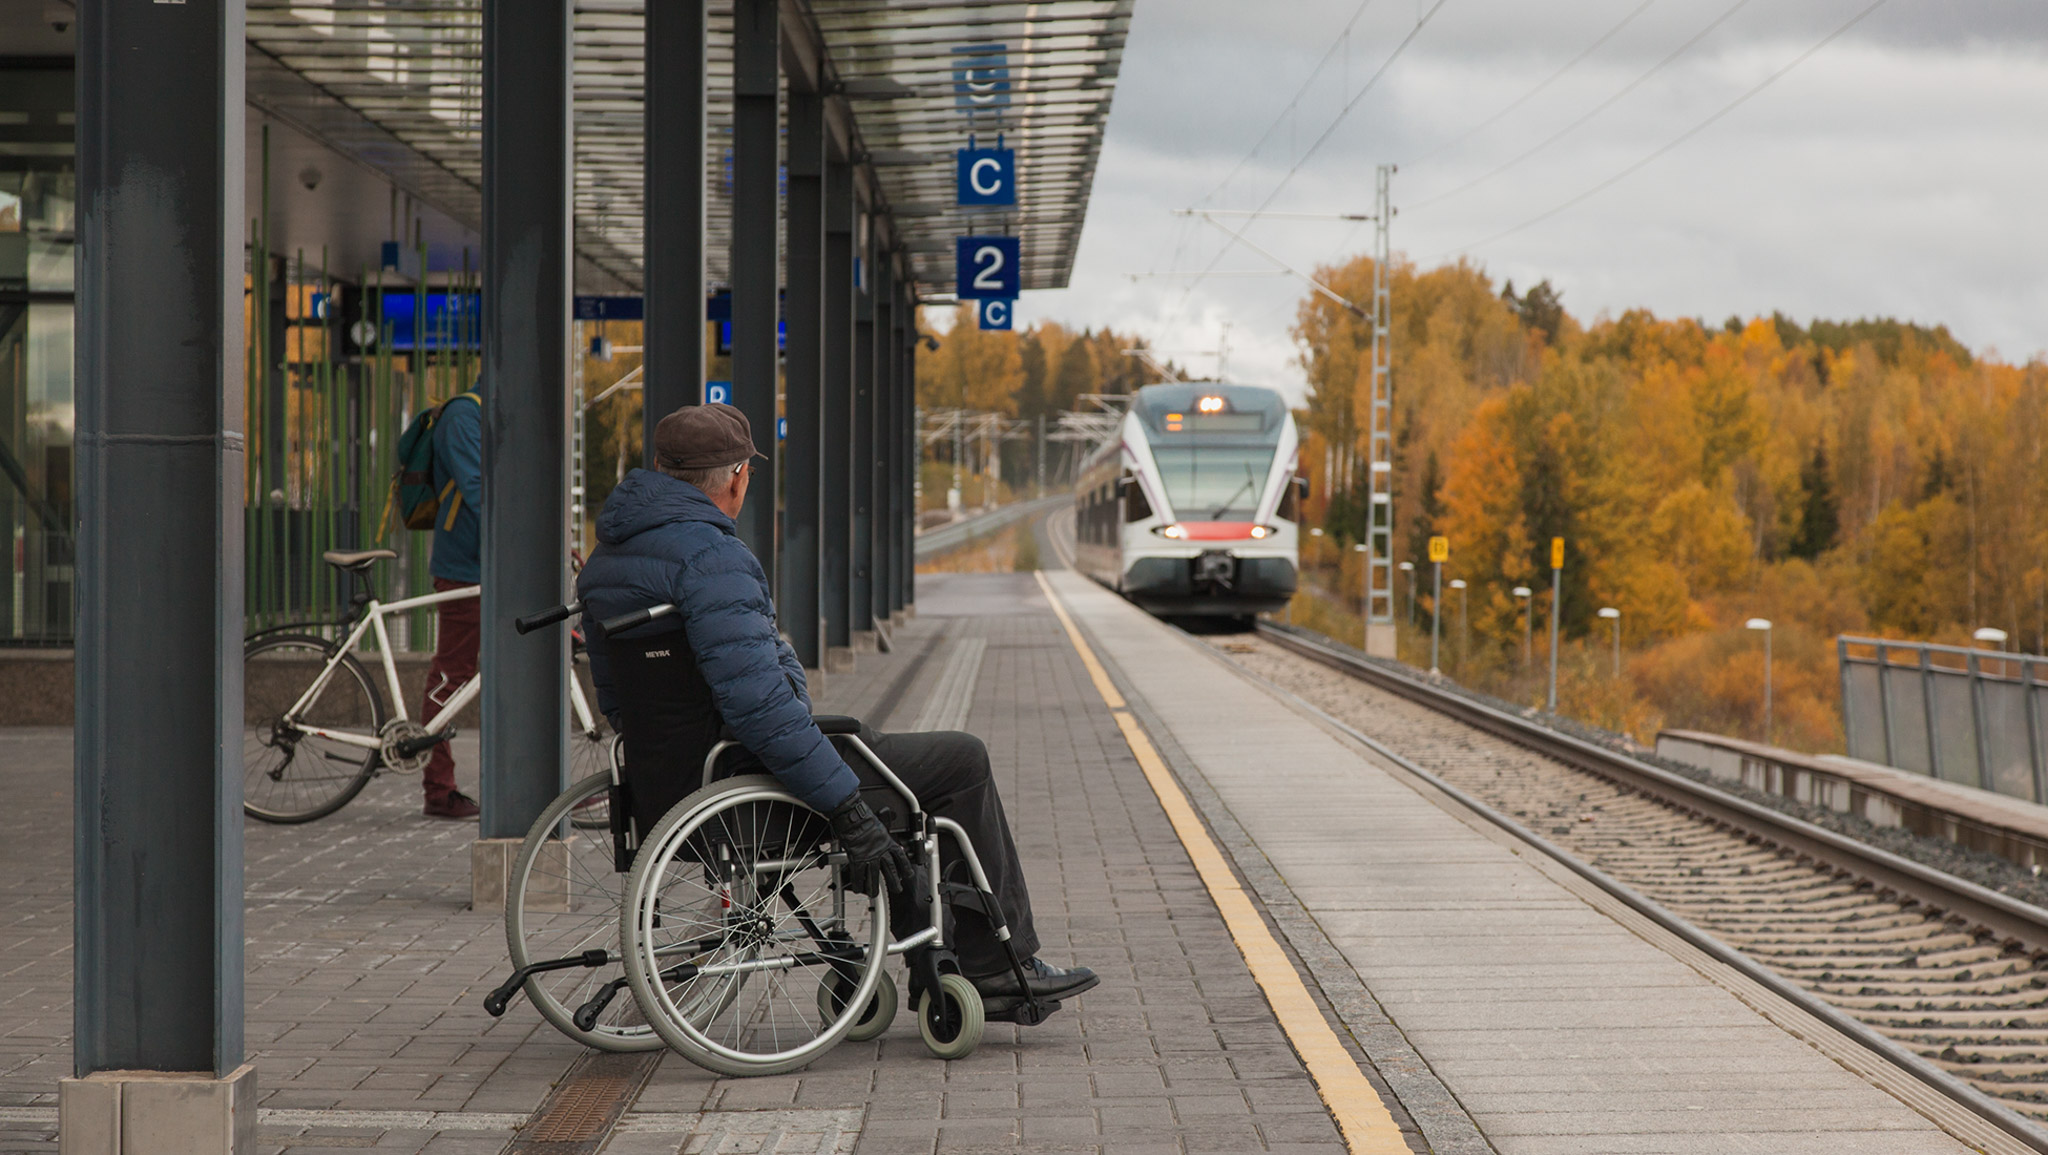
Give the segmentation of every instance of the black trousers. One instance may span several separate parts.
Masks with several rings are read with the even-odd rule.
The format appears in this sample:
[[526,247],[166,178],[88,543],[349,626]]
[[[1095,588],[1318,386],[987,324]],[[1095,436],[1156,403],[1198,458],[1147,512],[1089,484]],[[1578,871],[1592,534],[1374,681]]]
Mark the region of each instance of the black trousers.
[[[1039,948],[1024,876],[1000,797],[993,782],[987,749],[979,738],[964,732],[881,733],[864,729],[861,740],[917,795],[920,806],[928,813],[959,823],[971,840],[1021,960],[1035,956]],[[946,935],[969,977],[1008,971],[1009,959],[991,924],[978,913],[962,909],[948,919]],[[951,866],[961,857],[952,838],[939,836],[942,871],[961,882],[972,882],[965,865]],[[892,930],[900,937],[924,928],[910,924],[911,904],[898,902],[892,911]],[[848,760],[865,785],[884,785],[883,780],[856,755]]]

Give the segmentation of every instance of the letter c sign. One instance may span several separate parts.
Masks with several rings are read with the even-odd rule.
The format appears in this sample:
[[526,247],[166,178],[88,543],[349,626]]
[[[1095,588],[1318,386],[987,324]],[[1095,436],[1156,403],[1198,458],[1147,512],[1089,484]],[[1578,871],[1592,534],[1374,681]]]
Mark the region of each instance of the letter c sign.
[[1013,313],[1015,301],[1006,299],[984,299],[979,302],[978,313],[979,328],[983,330],[998,331],[1007,331],[1013,329]]
[[1014,149],[962,149],[957,152],[957,204],[965,206],[1007,206],[1016,204]]

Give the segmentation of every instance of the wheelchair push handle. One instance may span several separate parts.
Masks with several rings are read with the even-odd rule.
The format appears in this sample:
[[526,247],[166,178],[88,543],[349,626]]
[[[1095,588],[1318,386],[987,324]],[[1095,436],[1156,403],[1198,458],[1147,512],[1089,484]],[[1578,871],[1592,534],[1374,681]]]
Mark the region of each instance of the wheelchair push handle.
[[669,602],[631,612],[600,622],[600,629],[607,635],[634,628],[656,619],[677,613],[677,607]]
[[573,600],[568,603],[514,619],[515,630],[518,634],[524,635],[540,628],[560,622],[580,612],[583,608],[581,600]]

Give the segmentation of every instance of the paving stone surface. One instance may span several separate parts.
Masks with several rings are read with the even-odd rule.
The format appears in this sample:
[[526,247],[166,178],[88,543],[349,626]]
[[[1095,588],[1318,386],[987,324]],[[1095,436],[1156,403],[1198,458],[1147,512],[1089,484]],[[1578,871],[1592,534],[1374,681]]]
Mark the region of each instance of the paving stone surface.
[[[927,1056],[908,1012],[877,1041],[843,1045],[802,1073],[755,1080],[716,1079],[674,1055],[665,1056],[610,1143],[622,1155],[705,1151],[1032,1152],[1341,1152],[1339,1137],[1113,723],[1029,575],[921,577],[919,615],[896,631],[893,653],[861,655],[859,671],[828,680],[817,707],[905,727],[920,714],[962,638],[985,646],[966,726],[987,740],[1027,870],[1045,956],[1102,971],[1103,984],[1036,1029],[993,1024],[975,1056],[948,1063]],[[507,971],[501,920],[468,910],[470,824],[422,819],[416,779],[390,775],[332,817],[302,826],[247,825],[247,1046],[258,1068],[264,1151],[498,1152],[583,1052],[522,1005],[493,1020],[480,1001]],[[70,1069],[70,733],[64,730],[0,730],[0,786],[22,819],[0,856],[0,1150],[53,1150],[57,1080]],[[458,739],[459,778],[473,790],[477,748]]]

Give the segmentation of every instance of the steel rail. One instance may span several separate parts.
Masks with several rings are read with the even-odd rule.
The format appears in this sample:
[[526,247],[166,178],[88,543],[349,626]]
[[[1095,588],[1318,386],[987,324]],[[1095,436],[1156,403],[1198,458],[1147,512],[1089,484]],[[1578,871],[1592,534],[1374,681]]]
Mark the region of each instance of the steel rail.
[[[1258,633],[1280,647],[1658,801],[1812,861],[1835,866],[1934,913],[1978,922],[1998,934],[2004,925],[2021,931],[2012,938],[2036,951],[2048,937],[2048,912],[1770,809],[1722,793],[1709,786],[1383,668],[1295,628],[1260,621]],[[2034,1150],[2048,1153],[2048,1130],[1710,934],[1665,907],[1381,743],[1281,688],[1273,687],[1332,726],[1412,773],[1455,801],[1537,849],[1700,950],[1731,967]],[[1232,662],[1247,677],[1272,685]]]

